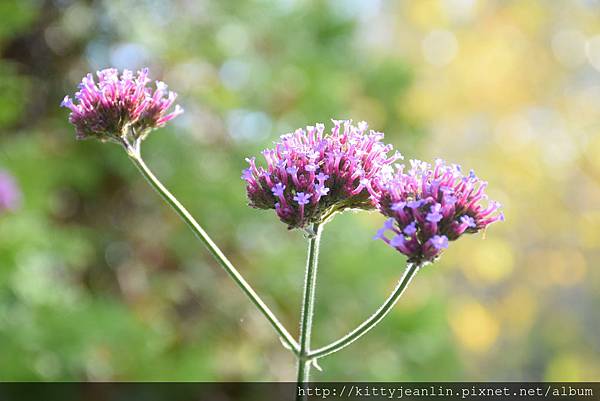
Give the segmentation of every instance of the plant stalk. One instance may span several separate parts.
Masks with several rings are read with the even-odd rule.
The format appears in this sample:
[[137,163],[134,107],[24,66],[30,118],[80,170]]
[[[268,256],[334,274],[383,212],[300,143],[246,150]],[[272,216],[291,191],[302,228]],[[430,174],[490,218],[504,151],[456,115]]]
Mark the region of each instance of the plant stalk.
[[328,345],[311,352],[307,355],[307,359],[311,361],[334,353],[346,347],[361,337],[374,327],[385,317],[398,301],[406,288],[416,273],[420,270],[421,265],[416,263],[408,263],[406,270],[392,293],[377,311],[355,329],[338,340]]
[[315,223],[313,227],[314,236],[309,239],[308,251],[306,269],[301,313],[300,324],[300,348],[298,358],[298,367],[297,382],[299,387],[301,386],[305,387],[310,378],[311,360],[307,358],[310,348],[312,325],[314,310],[315,293],[319,251],[320,240],[322,231],[322,225]]
[[125,143],[126,150],[130,159],[147,181],[173,209],[203,243],[211,254],[237,285],[241,289],[264,316],[275,330],[280,337],[283,344],[296,355],[300,352],[300,348],[298,344],[288,331],[240,273],[232,264],[199,224],[187,210],[166,188],[151,171],[142,159],[141,155],[139,141],[131,145]]

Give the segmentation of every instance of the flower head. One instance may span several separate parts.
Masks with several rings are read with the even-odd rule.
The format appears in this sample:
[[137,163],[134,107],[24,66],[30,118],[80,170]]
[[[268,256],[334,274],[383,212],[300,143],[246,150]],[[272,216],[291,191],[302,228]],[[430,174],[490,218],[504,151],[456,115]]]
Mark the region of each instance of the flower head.
[[[377,207],[382,214],[390,218],[376,236],[408,257],[409,261],[417,263],[430,262],[441,254],[450,241],[458,239],[463,233],[475,233],[485,229],[489,224],[504,219],[503,213],[497,213],[500,206],[497,202],[491,201],[484,205],[487,197],[484,193],[487,183],[482,181],[472,172],[467,176],[463,175],[459,166],[447,164],[438,159],[434,166],[418,160],[411,160],[411,167],[406,173],[402,167],[392,179],[381,183],[376,189],[376,199]],[[388,232],[392,235],[386,238]]]
[[262,152],[266,162],[266,167],[257,167],[255,158],[247,159],[250,167],[243,172],[242,177],[246,182],[247,194],[252,207],[263,209],[275,209],[279,218],[291,228],[304,228],[310,224],[324,221],[336,212],[351,208],[358,209],[372,209],[373,186],[392,170],[391,164],[402,156],[397,153],[389,155],[393,147],[381,142],[384,134],[367,130],[367,124],[363,122],[355,126],[349,121],[333,121],[334,126],[329,134],[324,133],[324,124],[318,124],[283,135],[272,149],[267,149]]
[[1,213],[7,210],[14,210],[18,208],[20,204],[21,200],[21,193],[14,179],[11,175],[4,171],[0,171],[0,213]]
[[93,74],[86,74],[79,86],[79,91],[75,93],[75,102],[67,95],[60,105],[71,110],[69,121],[75,126],[78,139],[96,138],[104,141],[109,140],[121,143],[127,135],[133,135],[134,139],[143,138],[152,130],[162,126],[167,122],[183,112],[182,108],[177,104],[171,113],[166,112],[172,106],[177,94],[167,90],[167,85],[160,81],[156,81],[156,87],[154,91],[146,85],[150,82],[147,68],[141,69],[135,76],[130,70],[124,70],[120,76],[117,69],[109,68],[97,72],[98,84],[94,80]]

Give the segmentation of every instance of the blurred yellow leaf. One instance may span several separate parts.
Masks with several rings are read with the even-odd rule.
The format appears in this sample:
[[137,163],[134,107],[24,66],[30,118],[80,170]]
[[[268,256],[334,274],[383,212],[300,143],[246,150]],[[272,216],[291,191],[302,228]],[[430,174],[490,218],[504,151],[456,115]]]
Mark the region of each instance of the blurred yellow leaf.
[[497,319],[482,305],[474,300],[466,300],[461,301],[451,309],[449,317],[450,326],[460,344],[468,350],[473,352],[482,353],[486,351],[493,345],[497,338],[499,333],[500,325]]

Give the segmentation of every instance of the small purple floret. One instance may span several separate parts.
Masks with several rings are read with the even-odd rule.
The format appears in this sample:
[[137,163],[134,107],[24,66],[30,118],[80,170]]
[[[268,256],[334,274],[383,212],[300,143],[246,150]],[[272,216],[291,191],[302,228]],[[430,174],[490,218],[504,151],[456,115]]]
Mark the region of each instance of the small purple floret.
[[422,205],[422,201],[420,200],[411,200],[406,203],[408,207],[412,209],[416,209],[420,207]]
[[284,191],[286,187],[286,186],[280,183],[278,183],[271,189],[273,193],[274,196],[280,197],[284,195]]
[[293,198],[293,200],[297,202],[300,205],[305,205],[309,203],[309,200],[312,195],[313,194],[306,194],[302,192],[298,192]]
[[440,236],[438,235],[434,235],[430,240],[432,245],[435,249],[440,250],[444,249],[448,247],[448,239],[445,235]]
[[441,208],[441,204],[437,203],[431,207],[431,211],[427,215],[426,220],[430,222],[435,223],[439,222],[443,217],[443,216],[440,212]]
[[316,184],[315,186],[315,190],[316,194],[320,197],[322,196],[326,196],[329,193],[330,189],[321,184]]
[[245,180],[250,179],[252,177],[252,173],[249,168],[242,170],[242,174],[241,178]]
[[319,183],[319,184],[323,184],[329,177],[330,176],[321,172],[319,172],[316,176],[316,178]]
[[[470,228],[475,228],[476,226],[475,220],[473,217],[465,215],[460,218],[461,223],[465,224]],[[500,218],[501,221],[503,221],[503,213],[501,213]]]
[[391,209],[395,211],[402,210],[403,210],[406,205],[407,205],[406,202],[395,202],[395,203],[391,205]]
[[[416,224],[417,223],[413,221],[404,228],[403,231],[406,235],[411,236],[413,236],[417,231]],[[393,219],[392,220],[393,222]]]

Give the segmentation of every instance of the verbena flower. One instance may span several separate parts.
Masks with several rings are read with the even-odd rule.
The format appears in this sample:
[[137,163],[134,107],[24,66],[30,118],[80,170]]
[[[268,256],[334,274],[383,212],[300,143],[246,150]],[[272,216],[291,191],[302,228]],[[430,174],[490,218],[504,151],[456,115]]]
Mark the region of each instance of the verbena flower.
[[465,233],[475,233],[485,229],[489,224],[504,219],[503,213],[498,212],[500,205],[496,201],[484,202],[488,198],[484,193],[487,183],[477,178],[473,172],[464,176],[459,165],[449,165],[440,160],[436,161],[433,167],[427,163],[411,159],[409,171],[404,172],[403,165],[391,180],[382,183],[376,190],[377,207],[381,213],[389,218],[374,238],[382,240],[408,257],[408,261],[417,263],[430,262],[440,255],[450,242],[455,240]]
[[283,135],[273,149],[266,149],[262,153],[266,161],[266,167],[257,167],[255,158],[246,159],[251,167],[243,171],[242,177],[247,183],[247,192],[250,206],[261,209],[274,209],[281,220],[291,228],[306,228],[309,224],[323,222],[336,212],[346,209],[370,209],[374,207],[370,197],[373,193],[373,184],[392,171],[391,164],[402,156],[398,153],[388,155],[392,147],[381,142],[384,134],[367,129],[367,123],[361,122],[355,126],[349,121],[332,120],[334,125],[330,134],[324,133],[324,124],[318,124]]
[[18,186],[15,181],[13,177],[8,173],[0,170],[0,213],[9,210],[13,210],[17,209],[20,205],[21,197],[21,193]]
[[124,70],[119,78],[118,69],[108,68],[97,72],[98,84],[94,80],[93,74],[86,74],[79,86],[79,90],[75,95],[75,102],[67,95],[60,105],[71,110],[69,121],[75,126],[78,139],[96,138],[104,141],[109,140],[121,143],[131,135],[134,139],[143,138],[152,130],[162,126],[167,122],[183,112],[182,108],[177,104],[171,113],[166,112],[172,106],[177,94],[167,90],[167,85],[157,80],[155,91],[146,85],[150,82],[147,68],[141,69],[135,76],[130,70]]

